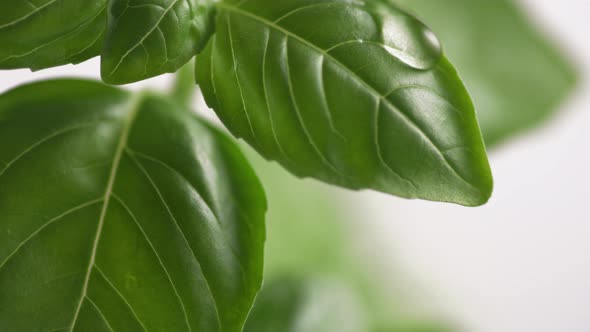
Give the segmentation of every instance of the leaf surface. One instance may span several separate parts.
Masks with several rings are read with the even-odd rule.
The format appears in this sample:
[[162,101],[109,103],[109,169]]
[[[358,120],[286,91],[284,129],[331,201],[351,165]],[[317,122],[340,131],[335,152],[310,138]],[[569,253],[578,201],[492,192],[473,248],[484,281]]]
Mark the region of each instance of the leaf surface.
[[94,1],[72,0],[28,0],[26,1],[0,1],[0,69],[28,68],[36,70],[72,63],[79,63],[99,55],[102,56],[101,72],[104,81],[113,84],[130,83],[177,70],[201,50],[211,33],[213,8],[211,0],[100,0]]
[[118,84],[133,82],[168,72],[174,72],[191,59],[204,45],[211,32],[211,0],[137,0],[133,1],[125,0],[112,0],[109,16],[108,32],[102,54],[101,76],[105,82]]
[[0,329],[7,331],[65,330],[74,331],[240,331],[261,283],[266,202],[259,181],[235,145],[221,133],[163,98],[147,94],[137,96],[94,82],[72,80],[44,82],[18,88],[0,97],[0,298]]
[[492,178],[480,132],[470,99],[454,69],[440,53],[440,46],[431,32],[420,22],[386,2],[372,2],[366,5],[344,0],[292,0],[276,2],[252,0],[248,1],[223,1],[217,5],[216,33],[197,62],[197,80],[203,90],[206,100],[233,134],[244,139],[267,158],[276,160],[296,175],[315,178],[352,189],[370,188],[404,197],[453,202],[466,205],[480,205],[488,201],[492,188]]
[[525,130],[534,127],[546,119],[557,110],[559,105],[571,91],[576,81],[576,74],[572,65],[548,39],[525,17],[515,0],[397,0],[401,5],[414,11],[430,25],[443,41],[446,53],[458,69],[474,101],[486,144],[491,146]]
[[0,5],[0,58],[0,69],[28,68],[35,70],[71,63],[79,63],[100,54],[106,25],[108,0],[85,1],[75,0],[34,0],[20,1],[1,0]]

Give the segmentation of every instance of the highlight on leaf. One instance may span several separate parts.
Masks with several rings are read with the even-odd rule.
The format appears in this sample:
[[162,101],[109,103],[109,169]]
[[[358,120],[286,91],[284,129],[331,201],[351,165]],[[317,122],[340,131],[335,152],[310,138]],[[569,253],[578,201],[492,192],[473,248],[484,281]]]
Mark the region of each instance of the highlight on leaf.
[[441,53],[439,43],[424,24],[386,1],[361,2],[341,0],[290,0],[271,3],[263,0],[235,1],[227,0],[217,4],[216,32],[197,61],[196,75],[207,102],[233,134],[244,139],[266,158],[276,160],[293,173],[302,177],[310,177],[352,189],[373,189],[403,197],[450,202],[471,206],[484,204],[489,198],[492,190],[492,179],[484,145],[471,101],[455,70]]
[[260,183],[238,148],[221,132],[164,98],[150,94],[136,95],[92,81],[60,80],[36,83],[18,88],[0,96],[0,161],[0,194],[0,326],[6,331],[68,330],[73,331],[96,331],[100,328],[121,331],[203,331],[240,332],[262,281],[265,199]]

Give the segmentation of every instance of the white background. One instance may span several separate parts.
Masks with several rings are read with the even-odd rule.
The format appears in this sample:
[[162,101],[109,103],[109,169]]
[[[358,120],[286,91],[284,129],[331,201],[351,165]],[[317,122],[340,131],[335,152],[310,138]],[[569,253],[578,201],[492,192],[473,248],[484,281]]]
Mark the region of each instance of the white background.
[[[451,320],[461,322],[467,332],[590,332],[590,143],[590,87],[586,79],[590,74],[590,3],[586,0],[525,0],[525,4],[536,21],[566,49],[582,71],[582,81],[576,92],[564,106],[562,111],[546,126],[515,140],[490,153],[495,179],[495,193],[489,204],[480,208],[471,209],[434,203],[403,200],[371,192],[344,194],[357,201],[362,198],[364,230],[368,250],[382,256],[384,276],[393,275],[394,271],[387,271],[393,261],[402,265],[414,283],[426,287],[421,293],[428,306],[445,313]],[[67,66],[34,73],[23,70],[2,72],[0,76],[0,92],[20,83],[44,77],[71,75],[97,78],[98,63],[96,59],[75,67]],[[165,76],[140,83],[139,86],[165,87],[170,79]]]
[[590,74],[590,2],[586,0],[526,0],[525,4],[533,17],[574,59],[582,73],[580,86],[558,115],[543,128],[512,141],[490,153],[495,180],[495,193],[489,204],[481,208],[471,209],[434,203],[405,201],[374,193],[364,193],[363,198],[378,218],[371,221],[371,237],[380,239],[382,253],[390,253],[390,261],[400,262],[420,284],[426,286],[422,300],[433,302],[437,310],[443,310],[455,320],[464,323],[466,332],[590,332],[590,86],[587,79]]

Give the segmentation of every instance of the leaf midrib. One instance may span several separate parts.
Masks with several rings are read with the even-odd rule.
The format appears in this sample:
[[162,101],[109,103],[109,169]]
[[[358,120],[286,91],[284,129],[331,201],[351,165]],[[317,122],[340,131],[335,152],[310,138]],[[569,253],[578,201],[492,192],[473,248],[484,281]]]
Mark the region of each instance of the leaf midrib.
[[426,141],[434,148],[434,150],[449,169],[453,173],[462,181],[470,187],[481,193],[479,189],[463,177],[450,163],[442,151],[424,131],[412,120],[408,116],[402,112],[387,98],[388,94],[383,95],[339,60],[330,54],[329,50],[325,50],[273,22],[265,18],[235,6],[230,5],[226,3],[220,2],[216,5],[222,9],[248,17],[264,24],[290,37],[295,39],[319,53],[330,60],[342,69],[346,71],[353,79],[363,86],[370,92],[380,100],[385,103],[393,110],[412,128]]
[[128,103],[130,111],[125,120],[125,123],[120,135],[118,144],[115,153],[103,199],[103,203],[92,248],[90,257],[81,292],[81,295],[71,324],[70,331],[73,331],[76,323],[83,303],[86,297],[92,269],[95,264],[96,255],[108,209],[111,196],[113,195],[113,190],[121,160],[124,154],[132,127],[140,108],[143,97],[140,93],[131,98],[130,102]]
[[174,0],[168,7],[164,8],[164,12],[162,14],[155,23],[153,27],[149,31],[143,35],[141,39],[126,52],[120,59],[116,65],[111,71],[108,75],[111,76],[117,71],[123,62],[127,57],[133,51],[138,47],[143,44],[143,43],[157,28],[158,30],[160,24],[165,17],[170,11],[176,5],[183,0]]

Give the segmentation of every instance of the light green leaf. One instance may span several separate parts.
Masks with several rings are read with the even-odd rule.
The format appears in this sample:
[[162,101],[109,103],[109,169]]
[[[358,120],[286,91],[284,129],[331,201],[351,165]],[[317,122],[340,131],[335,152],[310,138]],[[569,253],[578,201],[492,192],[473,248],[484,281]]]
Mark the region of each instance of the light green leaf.
[[268,162],[244,144],[246,155],[259,176],[267,195],[269,208],[266,217],[267,239],[265,245],[265,278],[288,275],[293,276],[323,273],[343,275],[358,270],[349,242],[347,228],[351,224],[350,211],[341,209],[343,202],[335,189],[316,181],[302,180],[295,177],[275,163]]
[[572,66],[564,57],[529,21],[521,12],[514,0],[398,0],[399,3],[414,11],[427,22],[442,39],[447,54],[456,66],[474,100],[486,144],[490,146],[506,139],[513,135],[540,123],[557,110],[558,106],[571,91],[576,81],[576,73]]
[[462,331],[459,329],[452,329],[444,325],[426,322],[416,322],[412,323],[405,323],[398,327],[393,327],[378,328],[372,331],[374,332],[445,332]]
[[376,332],[450,332],[455,330],[436,323],[425,321],[404,321],[391,318],[390,325],[383,327],[377,327],[368,318],[371,314],[359,299],[354,289],[346,283],[334,278],[283,278],[274,278],[265,284],[258,297],[246,324],[244,332],[347,332],[371,331]]
[[177,70],[201,50],[212,32],[212,19],[213,9],[211,0],[103,0],[93,1],[71,0],[34,0],[20,1],[0,0],[0,69],[28,68],[35,70],[71,63],[78,63],[99,55],[102,56],[102,77],[105,82],[116,84],[130,83]]
[[[270,298],[277,303],[282,298],[290,302],[275,305],[274,309],[267,305],[268,310],[275,310],[276,314],[263,315],[260,308],[253,311],[269,328],[285,322],[284,316],[294,317],[301,313],[287,312],[293,307],[303,307],[298,296],[288,297],[295,287],[303,287],[307,289],[319,279],[354,293],[354,303],[366,313],[362,315],[372,328],[360,328],[356,331],[393,332],[451,332],[443,328],[444,324],[414,306],[423,300],[415,297],[413,291],[417,285],[408,286],[403,267],[398,266],[385,273],[375,268],[373,259],[359,261],[359,257],[367,257],[357,227],[367,218],[366,214],[357,215],[347,206],[355,206],[348,200],[357,196],[342,195],[340,190],[315,181],[297,179],[275,163],[265,161],[251,149],[244,147],[248,158],[258,173],[268,198],[269,209],[266,217],[267,239],[265,246],[265,286],[259,298]],[[333,321],[323,320],[337,332],[336,323],[349,322],[343,315]],[[421,320],[415,320],[419,314],[424,314]],[[331,292],[320,297],[332,297]],[[338,310],[327,311],[339,314]],[[276,331],[286,331],[277,327]]]
[[15,89],[0,97],[0,293],[0,331],[72,330],[77,331],[240,331],[261,283],[266,202],[258,180],[235,145],[221,133],[161,97],[146,94],[137,96],[98,83],[72,80],[43,82]]
[[343,284],[330,279],[317,279],[305,280],[289,278],[279,278],[266,283],[257,299],[251,314],[246,324],[244,332],[332,332],[356,332],[369,330],[362,307],[358,305],[354,292]]
[[370,188],[404,197],[453,202],[466,205],[479,205],[487,202],[492,190],[492,179],[485,151],[471,102],[453,67],[440,54],[438,42],[422,24],[393,6],[380,2],[367,6],[344,0],[292,0],[275,2],[253,0],[245,2],[226,1],[219,3],[215,35],[197,62],[197,80],[203,90],[206,100],[233,134],[244,139],[267,158],[276,160],[296,175],[313,177],[334,184],[355,189]]

